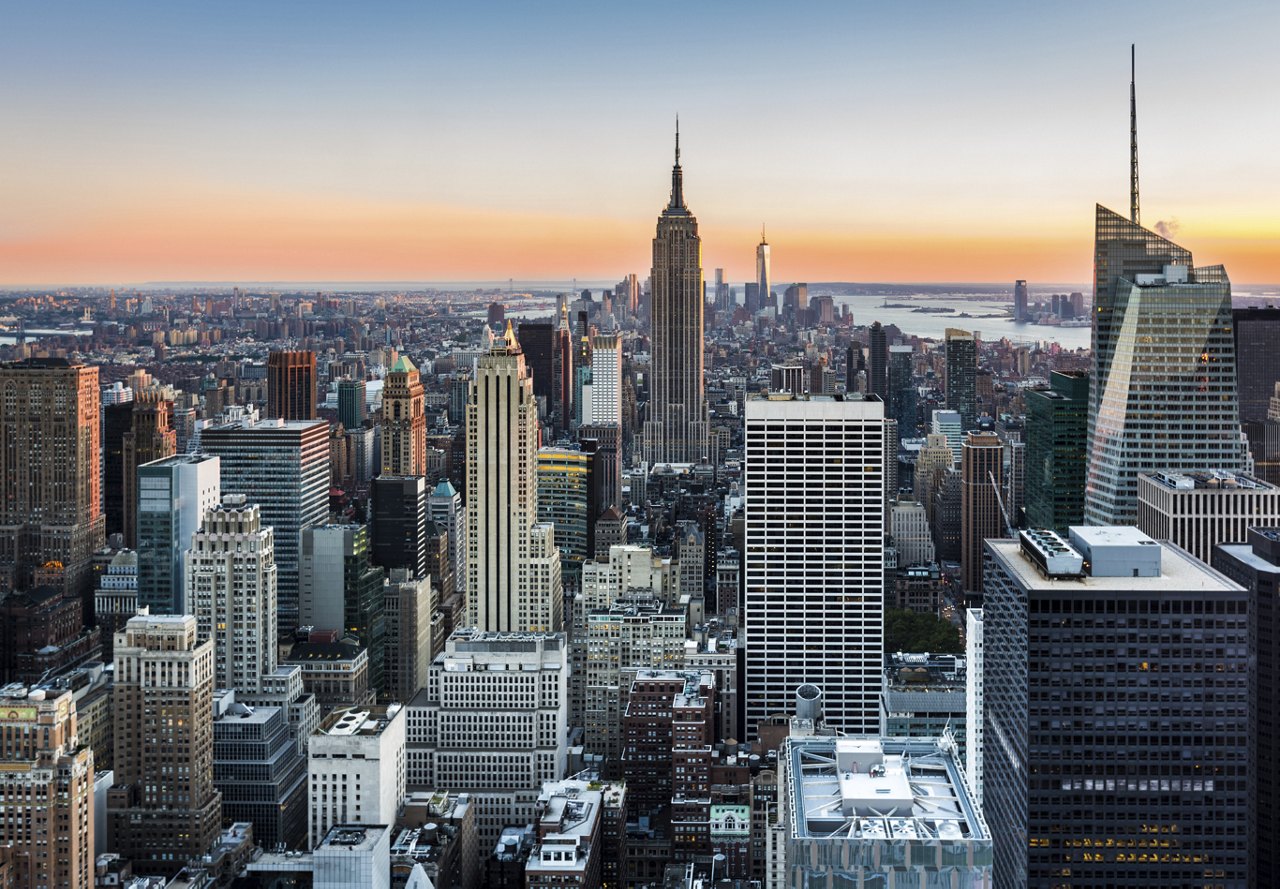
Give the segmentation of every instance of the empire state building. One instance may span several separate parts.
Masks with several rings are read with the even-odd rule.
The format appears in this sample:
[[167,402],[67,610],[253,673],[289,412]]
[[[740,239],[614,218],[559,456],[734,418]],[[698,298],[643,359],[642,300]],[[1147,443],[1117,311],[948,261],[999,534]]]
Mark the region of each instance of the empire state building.
[[644,458],[650,465],[668,463],[695,463],[707,459],[708,429],[704,387],[704,316],[701,247],[696,220],[684,203],[678,132],[677,128],[670,200],[658,219],[653,246],[651,312],[652,323],[651,338],[652,361],[648,418],[644,427]]

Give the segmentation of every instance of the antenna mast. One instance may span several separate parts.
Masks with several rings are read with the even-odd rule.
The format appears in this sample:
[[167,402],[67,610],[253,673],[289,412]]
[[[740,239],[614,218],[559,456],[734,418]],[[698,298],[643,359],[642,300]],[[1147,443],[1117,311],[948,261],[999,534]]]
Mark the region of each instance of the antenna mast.
[[1131,43],[1131,81],[1130,88],[1131,110],[1131,221],[1135,224],[1140,224],[1139,203],[1139,179],[1136,114],[1136,52],[1135,45]]

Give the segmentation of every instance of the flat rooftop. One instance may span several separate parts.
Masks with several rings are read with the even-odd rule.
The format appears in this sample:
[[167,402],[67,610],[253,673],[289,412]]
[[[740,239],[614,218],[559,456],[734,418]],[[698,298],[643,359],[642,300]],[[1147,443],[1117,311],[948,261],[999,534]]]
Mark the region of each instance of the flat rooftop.
[[1211,470],[1207,471],[1170,471],[1140,474],[1153,484],[1170,491],[1209,490],[1237,493],[1257,492],[1262,491],[1271,492],[1277,490],[1276,486],[1246,474],[1223,470]]
[[317,851],[321,849],[341,849],[355,851],[374,851],[383,835],[388,829],[387,825],[340,824],[331,828],[317,847]]
[[[1022,552],[1018,540],[987,539],[986,548],[1026,589],[1071,591],[1076,590],[1093,592],[1108,591],[1154,594],[1171,591],[1215,593],[1239,591],[1239,587],[1225,577],[1176,546],[1158,541],[1154,544],[1161,548],[1160,575],[1148,577],[1115,576],[1045,577],[1038,566]],[[1091,527],[1086,529],[1102,546],[1126,542],[1137,546],[1140,538],[1149,539],[1135,528]],[[1114,538],[1100,532],[1116,532]]]
[[339,737],[344,736],[375,736],[381,734],[399,711],[400,705],[395,704],[384,707],[343,708],[333,712],[323,720],[317,730],[317,734]]

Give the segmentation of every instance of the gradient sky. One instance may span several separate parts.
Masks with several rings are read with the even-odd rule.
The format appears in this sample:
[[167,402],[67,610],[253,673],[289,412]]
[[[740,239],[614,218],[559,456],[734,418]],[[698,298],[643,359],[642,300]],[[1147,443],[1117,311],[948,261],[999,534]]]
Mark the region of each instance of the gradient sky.
[[734,281],[750,276],[760,223],[767,222],[776,280],[1072,282],[1090,278],[1093,202],[1128,208],[1128,43],[1136,41],[1144,223],[1169,222],[1200,263],[1223,262],[1236,282],[1280,282],[1280,54],[1280,5],[1274,2],[874,3],[311,3],[8,3],[0,30],[0,283],[115,283],[166,280],[386,280],[609,279],[648,271],[654,222],[669,193],[673,116],[680,113],[686,198],[700,221],[706,269],[723,266]]

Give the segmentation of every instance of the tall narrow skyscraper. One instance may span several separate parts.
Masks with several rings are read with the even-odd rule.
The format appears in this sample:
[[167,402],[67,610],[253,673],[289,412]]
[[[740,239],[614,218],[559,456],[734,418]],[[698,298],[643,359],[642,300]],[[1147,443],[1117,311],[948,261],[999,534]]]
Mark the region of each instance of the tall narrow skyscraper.
[[973,335],[967,331],[949,328],[945,334],[946,352],[946,370],[945,387],[947,408],[959,412],[963,428],[966,432],[976,427],[977,413],[977,343]]
[[758,308],[763,308],[768,305],[769,298],[771,294],[771,249],[765,236],[764,226],[762,224],[761,241],[756,248],[756,275]]
[[969,432],[962,445],[961,478],[961,571],[963,588],[966,593],[982,593],[984,546],[985,539],[1004,537],[1006,524],[1000,500],[1003,483],[1003,442],[992,432]]
[[677,129],[670,201],[659,218],[653,245],[651,331],[652,364],[648,418],[644,430],[644,456],[649,464],[698,462],[706,458],[708,429],[704,381],[704,305],[702,297],[701,245],[696,220],[684,203]]
[[144,464],[174,455],[177,447],[176,432],[172,425],[173,402],[164,397],[158,388],[139,391],[133,405],[130,430],[123,437],[124,544],[126,548],[136,549],[138,544],[137,528],[138,514],[138,468]]
[[871,394],[880,397],[882,401],[888,401],[888,357],[887,336],[882,324],[878,320],[871,325],[869,343],[867,391]]
[[1029,295],[1026,280],[1019,279],[1015,282],[1014,293],[1014,322],[1021,323],[1029,320]]
[[505,336],[496,339],[489,353],[477,359],[475,379],[468,407],[467,448],[467,537],[470,545],[467,611],[470,625],[492,632],[535,632],[558,631],[564,621],[559,553],[554,544],[554,528],[537,522],[537,459],[539,432],[533,387],[517,340],[509,324]]
[[316,358],[314,350],[299,351],[271,351],[268,361],[268,398],[267,417],[277,417],[287,420],[314,420],[316,416]]
[[769,715],[793,712],[795,688],[809,681],[824,689],[827,722],[841,731],[856,734],[878,733],[883,653],[883,607],[886,464],[884,405],[877,400],[787,397],[748,400],[745,405],[745,597],[743,609],[746,655],[744,679],[748,736],[753,736],[758,722]]
[[1065,534],[1069,526],[1082,524],[1083,518],[1087,442],[1089,377],[1085,372],[1054,372],[1050,374],[1050,387],[1027,390],[1024,397],[1027,411],[1026,477],[1024,502],[1028,527],[1038,529],[1051,529]]
[[401,354],[388,373],[384,384],[382,406],[382,475],[407,476],[426,474],[426,425],[424,391],[418,369],[407,357]]
[[199,530],[206,511],[218,505],[221,499],[220,474],[221,460],[215,456],[185,454],[167,457],[140,466],[138,470],[139,499],[137,561],[137,604],[155,614],[190,614],[190,607],[184,565],[184,555],[191,546],[193,535]]

